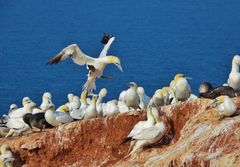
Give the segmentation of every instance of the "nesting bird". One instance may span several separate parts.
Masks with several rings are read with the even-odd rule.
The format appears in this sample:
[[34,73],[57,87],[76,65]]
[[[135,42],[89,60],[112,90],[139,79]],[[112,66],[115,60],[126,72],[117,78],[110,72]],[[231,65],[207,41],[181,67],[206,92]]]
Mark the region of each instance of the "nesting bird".
[[105,105],[107,104],[103,103],[103,99],[107,94],[107,89],[106,88],[102,88],[99,93],[98,96],[98,98],[96,103],[97,111],[99,116],[103,116],[103,111],[105,107]]
[[150,97],[145,94],[145,91],[143,87],[138,87],[137,90],[138,96],[139,94],[140,102],[139,107],[142,109],[146,109],[149,103],[150,99]]
[[231,71],[229,75],[228,82],[228,86],[232,87],[235,90],[240,91],[240,76],[239,69],[240,61],[240,57],[239,55],[235,55],[233,58],[232,63],[232,67]]
[[204,83],[200,84],[199,89],[199,97],[207,98],[212,99],[214,99],[218,97],[219,96],[225,95],[230,97],[232,97],[230,98],[235,97],[240,95],[240,92],[239,91],[235,91],[232,87],[228,86],[219,86],[214,88],[209,82],[202,82]]
[[126,92],[124,98],[124,100],[126,104],[129,109],[132,108],[136,110],[137,109],[141,107],[139,107],[140,103],[140,98],[137,92],[137,87],[138,87],[136,83],[132,82],[130,82],[129,87],[129,88]]
[[218,115],[222,118],[226,116],[230,116],[234,114],[236,112],[237,108],[237,107],[233,100],[227,96],[220,96],[216,98],[211,105],[217,105],[216,112],[217,110]]
[[132,155],[133,153],[137,153],[137,155],[140,153],[145,146],[153,144],[160,141],[164,136],[167,132],[166,123],[166,119],[159,115],[158,109],[155,107],[149,107],[147,112],[148,112],[151,114],[154,119],[154,124],[149,124],[149,127],[141,129],[141,130],[134,134],[130,137],[130,135],[128,139],[132,140],[131,146],[130,149],[132,149],[129,155]]
[[59,62],[67,59],[70,58],[74,61],[73,62],[79,65],[86,65],[89,71],[87,81],[84,85],[84,90],[87,90],[88,92],[92,92],[92,90],[96,89],[96,85],[95,82],[96,78],[110,78],[102,75],[107,64],[113,64],[118,67],[121,72],[122,70],[121,63],[119,58],[115,56],[107,56],[107,53],[111,45],[115,38],[116,37],[112,37],[112,38],[108,40],[107,44],[105,45],[98,58],[94,58],[87,55],[83,53],[80,49],[77,44],[72,44],[63,49],[63,50],[48,62],[48,64],[55,64],[59,63]]
[[23,120],[33,131],[33,127],[40,129],[40,131],[44,130],[45,128],[49,128],[54,127],[48,123],[45,118],[45,113],[43,112],[41,113],[35,113],[37,114],[28,113],[23,116]]
[[173,89],[174,93],[174,97],[179,101],[185,101],[189,98],[191,94],[191,90],[190,86],[187,80],[189,78],[184,76],[186,75],[182,74],[176,74],[173,81],[171,82],[170,87]]
[[50,108],[53,107],[55,107],[53,103],[52,102],[52,96],[50,92],[45,92],[42,97],[42,104],[40,105],[40,109],[44,112]]
[[5,144],[3,144],[2,146],[1,144],[0,152],[1,150],[0,161],[0,166],[3,167],[13,167],[13,164],[14,158],[10,148],[9,145]]
[[23,108],[20,108],[16,110],[9,113],[9,118],[6,124],[6,126],[10,129],[6,137],[8,137],[16,133],[19,135],[21,135],[23,131],[24,132],[30,129],[30,128],[23,120],[23,116],[28,113],[31,113],[33,109],[36,105],[33,101],[31,101],[29,97],[24,97],[22,101],[23,105]]
[[89,119],[94,118],[98,116],[98,114],[96,106],[97,96],[96,95],[92,95],[92,99],[91,104],[87,107],[85,112],[84,119]]

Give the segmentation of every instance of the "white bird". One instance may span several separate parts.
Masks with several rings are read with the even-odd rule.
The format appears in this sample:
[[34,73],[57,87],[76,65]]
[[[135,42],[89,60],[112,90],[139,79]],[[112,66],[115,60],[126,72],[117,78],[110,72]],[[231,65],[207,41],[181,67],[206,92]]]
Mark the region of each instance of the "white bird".
[[57,55],[48,62],[48,64],[56,64],[59,62],[68,58],[72,58],[73,62],[79,65],[84,65],[86,64],[89,70],[87,82],[84,85],[84,90],[87,90],[88,92],[92,92],[92,90],[97,88],[96,87],[95,82],[96,78],[105,78],[103,75],[104,70],[107,64],[112,64],[116,65],[119,69],[121,72],[122,70],[121,64],[119,58],[115,56],[106,56],[108,50],[115,38],[113,36],[104,47],[98,58],[94,58],[87,55],[83,53],[80,49],[77,44],[73,44],[68,46],[65,48]]
[[13,111],[17,110],[18,108],[19,107],[15,104],[11,104],[9,108],[8,114],[12,112]]
[[56,118],[56,115],[54,111],[54,108],[53,107],[51,108],[46,111],[44,116],[47,122],[51,125],[55,127],[61,125],[61,121],[60,123]]
[[2,146],[1,144],[0,152],[1,150],[0,161],[0,166],[3,167],[13,167],[13,164],[14,158],[10,148],[9,145],[5,144],[3,144]]
[[125,100],[126,90],[125,90],[121,92],[119,96],[119,101],[120,101],[124,102]]
[[117,105],[117,100],[112,100],[107,102],[104,110],[103,111],[103,116],[110,116],[117,115],[119,113],[119,109]]
[[153,144],[157,142],[162,139],[162,137],[166,134],[167,130],[165,122],[162,119],[159,115],[158,109],[154,107],[150,109],[153,116],[156,122],[157,123],[148,128],[144,129],[130,138],[133,140],[136,140],[131,143],[131,144],[133,148],[131,152],[130,151],[130,155],[136,152],[140,152],[144,146]]
[[218,113],[220,117],[229,116],[230,116],[236,112],[237,108],[237,107],[233,100],[227,96],[220,96],[216,98],[213,102],[213,104],[217,104],[217,106],[216,110]]
[[240,57],[239,55],[235,55],[233,58],[232,63],[232,67],[231,71],[229,75],[228,82],[228,86],[232,87],[235,90],[240,91],[240,76],[239,69],[240,61]]
[[23,120],[23,116],[28,113],[31,113],[33,109],[36,105],[35,103],[31,101],[28,97],[24,97],[22,101],[23,105],[23,108],[18,109],[9,113],[9,119],[7,121],[6,126],[10,129],[6,137],[8,137],[16,133],[19,135],[21,135],[23,131],[24,132],[30,129],[30,128]]
[[103,99],[107,94],[107,89],[106,88],[102,88],[99,93],[98,96],[98,98],[96,104],[98,115],[99,116],[103,116],[103,107],[105,104],[104,102],[103,104]]
[[51,93],[47,92],[45,92],[42,97],[42,102],[40,106],[40,109],[44,111],[44,112],[53,106],[55,105],[52,103],[52,97]]
[[164,95],[163,94],[163,90],[161,89],[157,89],[154,94],[152,98],[152,101],[154,105],[158,108],[159,108],[165,105]]
[[138,87],[137,90],[137,92],[140,98],[140,103],[139,107],[142,109],[146,109],[149,103],[150,99],[150,97],[146,95],[143,87]]
[[[134,136],[138,134],[143,130],[153,126],[155,124],[155,120],[153,116],[151,111],[151,107],[148,107],[147,112],[147,120],[144,121],[140,121],[136,124],[135,125],[131,131],[128,135],[127,138],[129,138],[129,139],[134,137]],[[153,103],[151,99],[150,106]]]
[[17,110],[13,110],[7,115],[11,118],[22,118],[24,114],[25,115],[27,113],[31,113],[33,108],[37,105],[31,100],[30,99],[29,97],[25,97],[22,99],[22,103],[23,107],[21,108],[15,109]]
[[176,74],[174,78],[174,79],[170,85],[171,89],[172,88],[174,92],[174,97],[179,101],[185,101],[189,98],[191,94],[191,90],[190,86],[187,81],[188,77],[184,77],[186,76],[182,74]]
[[74,94],[73,93],[69,93],[67,96],[68,98],[68,102],[64,104],[67,105],[69,107],[71,106],[69,106],[73,100]]
[[89,119],[94,118],[98,116],[97,107],[96,109],[96,104],[97,96],[93,95],[92,96],[92,100],[91,104],[87,107],[85,112],[84,119]]
[[84,111],[83,113],[80,108],[81,104],[80,106],[80,101],[78,96],[74,96],[73,98],[73,102],[72,100],[71,105],[69,105],[69,110],[70,116],[74,119],[79,119],[77,120],[82,119],[83,119],[84,115]]
[[121,113],[126,113],[130,111],[128,107],[125,102],[122,101],[118,101],[117,107],[118,106],[120,114]]
[[135,109],[135,110],[139,108],[140,102],[140,98],[137,92],[137,84],[133,82],[130,82],[129,87],[130,87],[126,92],[124,99],[126,104],[129,108],[129,109],[131,108]]
[[56,120],[59,121],[60,124],[63,124],[68,123],[73,121],[73,119],[70,115],[69,113],[69,109],[67,105],[63,105],[61,106],[57,109],[55,113],[56,117]]

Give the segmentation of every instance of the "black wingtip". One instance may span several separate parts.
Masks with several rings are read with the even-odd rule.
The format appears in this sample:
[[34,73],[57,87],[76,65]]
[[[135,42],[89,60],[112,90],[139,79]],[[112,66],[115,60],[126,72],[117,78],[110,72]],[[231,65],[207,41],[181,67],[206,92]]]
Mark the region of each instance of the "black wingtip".
[[101,41],[102,44],[107,44],[109,40],[113,37],[113,35],[105,33],[104,34]]

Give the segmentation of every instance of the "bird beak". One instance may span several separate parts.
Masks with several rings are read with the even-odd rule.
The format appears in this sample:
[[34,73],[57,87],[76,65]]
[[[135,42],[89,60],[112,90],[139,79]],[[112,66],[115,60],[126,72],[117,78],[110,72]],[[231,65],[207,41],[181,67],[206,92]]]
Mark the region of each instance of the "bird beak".
[[207,107],[206,109],[208,109],[216,107],[219,103],[220,102],[216,99],[214,99]]
[[122,66],[119,64],[115,64],[120,71],[123,72]]
[[192,80],[192,78],[190,77],[184,77],[188,80]]

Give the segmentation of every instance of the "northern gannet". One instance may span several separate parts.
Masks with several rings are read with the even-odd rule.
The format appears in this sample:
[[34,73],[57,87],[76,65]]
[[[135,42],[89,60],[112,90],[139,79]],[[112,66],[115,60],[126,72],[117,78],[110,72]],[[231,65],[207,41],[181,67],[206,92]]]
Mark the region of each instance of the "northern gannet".
[[185,101],[189,99],[187,98],[189,98],[191,94],[191,90],[190,86],[187,81],[188,77],[184,77],[186,76],[182,74],[176,74],[174,78],[174,79],[171,84],[171,88],[173,89],[174,93],[174,97],[179,101]]
[[53,107],[49,109],[45,112],[44,116],[46,121],[51,125],[55,127],[61,125],[61,123],[56,119],[56,115]]
[[147,109],[150,110],[152,115],[153,116],[156,123],[153,125],[149,127],[142,130],[131,137],[131,140],[133,140],[131,144],[132,148],[132,150],[129,155],[130,155],[136,152],[139,153],[141,153],[140,152],[144,146],[148,145],[153,144],[156,142],[157,142],[162,139],[162,138],[166,133],[167,131],[166,124],[159,114],[158,110],[156,107],[152,107],[152,108]]
[[165,102],[168,97],[167,95],[168,95],[166,91],[164,91],[161,89],[157,89],[154,94],[152,98],[153,104],[158,108],[159,108],[165,105]]
[[141,107],[139,107],[140,103],[140,98],[137,92],[137,84],[133,82],[130,82],[129,87],[130,87],[126,92],[124,99],[125,102],[129,109],[132,108],[136,110],[137,109]]
[[0,152],[1,150],[0,161],[0,166],[3,167],[13,167],[13,164],[14,158],[10,148],[9,145],[5,144],[3,144],[2,146],[1,144]]
[[92,99],[91,104],[87,107],[85,112],[84,119],[89,119],[94,118],[98,116],[98,113],[96,107],[97,96],[96,95],[92,95]]
[[218,97],[214,100],[212,104],[216,104],[217,106],[216,110],[221,118],[226,116],[230,116],[234,114],[236,112],[237,108],[237,107],[233,100],[227,96],[220,96]]
[[44,130],[46,128],[50,128],[54,126],[52,126],[46,121],[45,116],[45,112],[41,112],[43,113],[35,113],[37,114],[28,113],[23,116],[23,120],[32,130],[33,132],[33,127],[40,129],[40,131]]
[[23,107],[21,108],[15,109],[17,110],[13,110],[7,115],[11,118],[22,118],[24,114],[29,113],[31,113],[33,108],[37,105],[31,100],[30,99],[29,97],[25,97],[22,99],[22,103]]
[[228,86],[232,87],[235,90],[240,91],[240,76],[239,69],[240,61],[240,57],[239,55],[235,55],[233,58],[232,63],[232,67],[231,71],[229,75],[228,82]]
[[12,112],[13,111],[17,110],[18,108],[19,107],[15,104],[11,104],[9,108],[8,114]]
[[126,90],[122,91],[119,95],[119,101],[120,101],[124,102],[125,100]]
[[70,106],[70,105],[73,100],[74,94],[73,93],[69,93],[67,96],[68,100],[69,101],[64,104],[67,105],[69,108]]
[[199,89],[199,97],[207,98],[212,99],[214,99],[218,97],[219,96],[225,95],[230,97],[232,97],[230,98],[235,97],[240,95],[240,92],[239,91],[235,91],[232,87],[226,86],[219,86],[214,88],[209,82],[202,82],[204,83],[200,84]]
[[106,88],[102,88],[99,93],[98,96],[98,98],[96,104],[98,115],[99,116],[103,116],[103,110],[105,103],[103,103],[103,99],[107,94],[107,89]]
[[146,95],[143,87],[138,87],[137,90],[137,92],[140,98],[140,103],[139,107],[142,109],[146,109],[149,103],[150,99],[150,97]]
[[130,111],[128,107],[124,101],[118,101],[117,107],[118,106],[120,114],[121,113],[125,113]]
[[73,118],[70,116],[69,111],[69,107],[67,105],[63,105],[61,106],[57,109],[55,113],[56,116],[56,120],[61,124],[63,124],[68,123],[73,121]]
[[73,119],[77,119],[78,120],[83,119],[84,115],[84,111],[83,113],[82,110],[79,108],[81,107],[80,100],[78,96],[74,96],[73,99],[73,100],[69,106],[69,111],[70,115]]
[[92,92],[92,90],[96,88],[95,82],[96,78],[105,78],[103,75],[104,70],[107,64],[112,64],[116,65],[119,69],[121,72],[122,70],[121,63],[119,58],[115,56],[108,56],[106,55],[111,45],[115,38],[113,36],[104,47],[100,54],[98,58],[94,58],[87,55],[83,53],[80,49],[77,44],[72,44],[63,49],[62,51],[48,62],[48,64],[56,64],[59,62],[68,58],[72,58],[73,62],[79,65],[85,65],[85,63],[89,70],[87,82],[84,85],[84,90],[87,90],[88,92]]
[[55,105],[52,103],[52,97],[51,93],[47,92],[45,92],[42,97],[42,102],[40,106],[40,109],[44,111],[44,112],[53,106]]
[[9,116],[9,118],[6,124],[6,126],[10,129],[6,137],[8,137],[16,133],[19,135],[21,135],[23,131],[24,132],[28,130],[29,130],[29,126],[23,121],[23,116],[28,113],[31,113],[33,109],[33,108],[37,105],[28,98],[30,97],[24,97],[22,101],[23,105],[23,108],[20,108],[14,111],[11,111],[8,116]]
[[[143,121],[140,121],[136,124],[135,125],[131,131],[128,135],[126,139],[124,139],[124,143],[125,142],[129,140],[134,137],[134,136],[138,134],[143,130],[153,126],[155,124],[155,120],[152,114],[151,109],[152,105],[151,107],[148,107],[147,110],[147,120]],[[151,99],[150,104],[151,102],[150,106],[153,103]]]
[[106,104],[105,110],[103,110],[103,116],[110,116],[117,115],[119,113],[119,109],[117,104],[117,100],[111,100],[110,102],[109,100]]
[[29,130],[30,128],[23,120],[23,118],[10,118],[6,124],[6,126],[10,129],[7,135],[5,136],[7,137],[12,136],[15,132],[18,135],[22,135],[22,133]]

